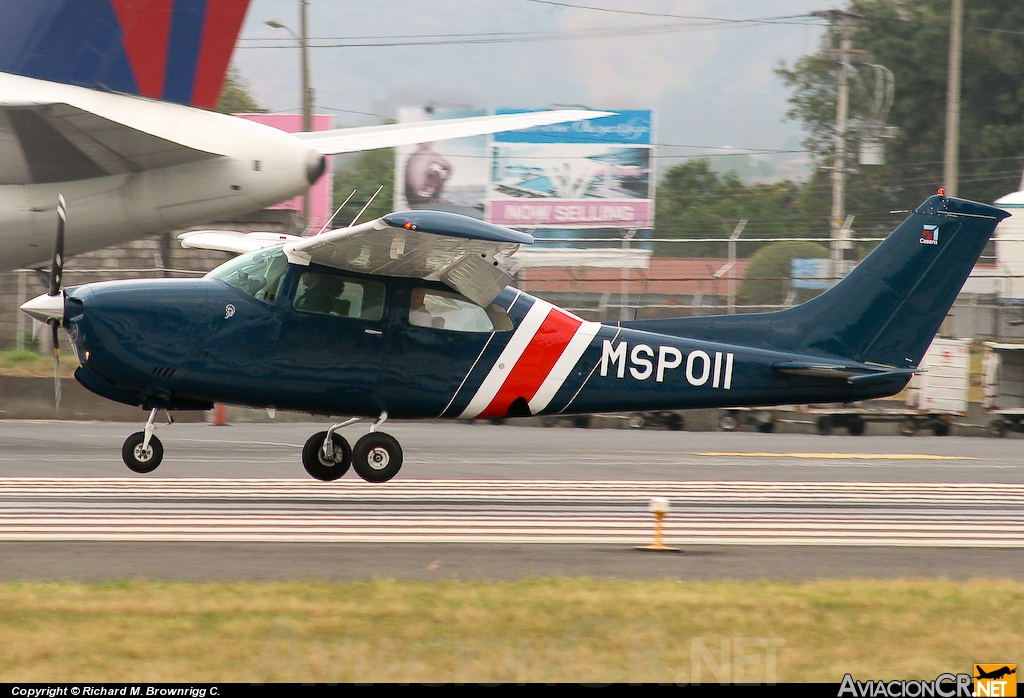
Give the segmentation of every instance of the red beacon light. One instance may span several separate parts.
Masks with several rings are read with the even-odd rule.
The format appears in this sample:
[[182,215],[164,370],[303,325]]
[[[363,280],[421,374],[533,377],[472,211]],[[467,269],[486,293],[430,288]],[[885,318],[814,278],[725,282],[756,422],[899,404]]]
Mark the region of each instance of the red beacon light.
[[404,224],[404,228],[408,230],[412,230],[415,228],[414,224],[410,221],[406,221]]
[[939,188],[937,193],[938,193],[939,196],[945,196],[945,189],[943,188]]

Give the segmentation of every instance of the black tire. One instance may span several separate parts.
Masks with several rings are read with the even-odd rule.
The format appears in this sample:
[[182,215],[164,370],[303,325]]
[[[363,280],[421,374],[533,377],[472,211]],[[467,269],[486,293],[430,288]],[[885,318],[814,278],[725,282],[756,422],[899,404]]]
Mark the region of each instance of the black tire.
[[677,413],[671,413],[666,420],[667,425],[669,430],[674,431],[680,431],[684,429],[685,423],[683,416]]
[[589,428],[591,425],[591,419],[590,415],[574,415],[571,419],[574,427],[579,428]]
[[1005,437],[1007,430],[1006,423],[1000,419],[992,419],[987,426],[987,431],[989,435],[1000,438]]
[[304,445],[302,452],[302,463],[307,473],[314,478],[323,481],[331,481],[341,478],[349,469],[352,459],[352,450],[347,441],[337,433],[331,435],[335,450],[335,456],[333,461],[324,458],[322,447],[328,432],[322,431],[311,436]]
[[151,472],[159,466],[162,460],[164,451],[162,444],[155,435],[151,437],[148,447],[144,452],[141,448],[146,434],[140,431],[130,435],[125,441],[122,447],[122,458],[127,467],[134,472],[143,474]]
[[391,436],[382,432],[371,432],[360,438],[356,443],[352,451],[352,467],[361,478],[368,482],[381,483],[392,479],[400,470],[403,459],[402,449],[397,441]]
[[815,424],[817,432],[822,435],[829,435],[832,433],[833,425],[833,419],[827,416],[822,416],[817,419]]
[[757,424],[757,430],[762,433],[771,433],[775,430],[775,426],[776,426],[774,421],[770,421],[766,422],[761,422]]
[[846,427],[849,434],[855,436],[860,436],[864,434],[866,427],[865,421],[859,417],[855,417],[847,420]]
[[739,422],[735,415],[730,412],[727,412],[720,416],[718,424],[719,424],[719,428],[725,431],[735,431],[739,426]]
[[933,434],[936,436],[946,436],[950,434],[951,429],[949,424],[944,422],[935,422],[932,427]]
[[629,415],[627,419],[627,426],[632,429],[641,429],[645,427],[647,421],[644,414],[637,412]]

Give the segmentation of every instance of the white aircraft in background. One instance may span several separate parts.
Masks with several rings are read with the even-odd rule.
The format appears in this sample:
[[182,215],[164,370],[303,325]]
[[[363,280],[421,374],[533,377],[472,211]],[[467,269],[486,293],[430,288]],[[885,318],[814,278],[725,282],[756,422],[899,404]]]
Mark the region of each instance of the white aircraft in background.
[[72,213],[65,251],[71,256],[149,235],[249,213],[303,194],[326,170],[325,156],[497,132],[605,116],[607,112],[560,110],[292,134],[242,119],[207,111],[216,101],[249,0],[209,0],[205,3],[171,0],[37,0],[0,7],[0,271],[49,263],[57,198],[62,193]]

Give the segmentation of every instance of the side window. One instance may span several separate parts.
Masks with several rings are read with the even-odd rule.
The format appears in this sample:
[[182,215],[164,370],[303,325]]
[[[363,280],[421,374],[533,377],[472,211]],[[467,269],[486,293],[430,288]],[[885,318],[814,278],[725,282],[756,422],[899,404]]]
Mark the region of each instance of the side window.
[[381,282],[340,276],[331,274],[308,271],[301,275],[293,302],[293,307],[300,311],[373,321],[380,320],[383,315],[385,292],[385,285]]
[[456,294],[420,288],[413,290],[410,304],[409,319],[410,325],[462,332],[480,332],[505,331],[513,329],[512,321],[504,310],[492,304],[485,309]]
[[211,272],[208,276],[221,279],[233,287],[261,301],[272,304],[276,301],[278,291],[288,266],[287,258],[279,246],[232,260]]

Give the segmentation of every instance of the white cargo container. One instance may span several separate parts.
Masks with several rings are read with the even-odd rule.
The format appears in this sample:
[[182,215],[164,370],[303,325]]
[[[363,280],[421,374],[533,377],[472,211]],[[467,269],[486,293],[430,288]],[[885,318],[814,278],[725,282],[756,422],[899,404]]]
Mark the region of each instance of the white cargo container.
[[988,424],[989,433],[996,436],[1004,436],[1007,431],[1024,431],[1024,349],[1024,343],[1007,343],[985,342],[986,351],[983,364],[984,377],[982,405],[986,412],[996,416]]

